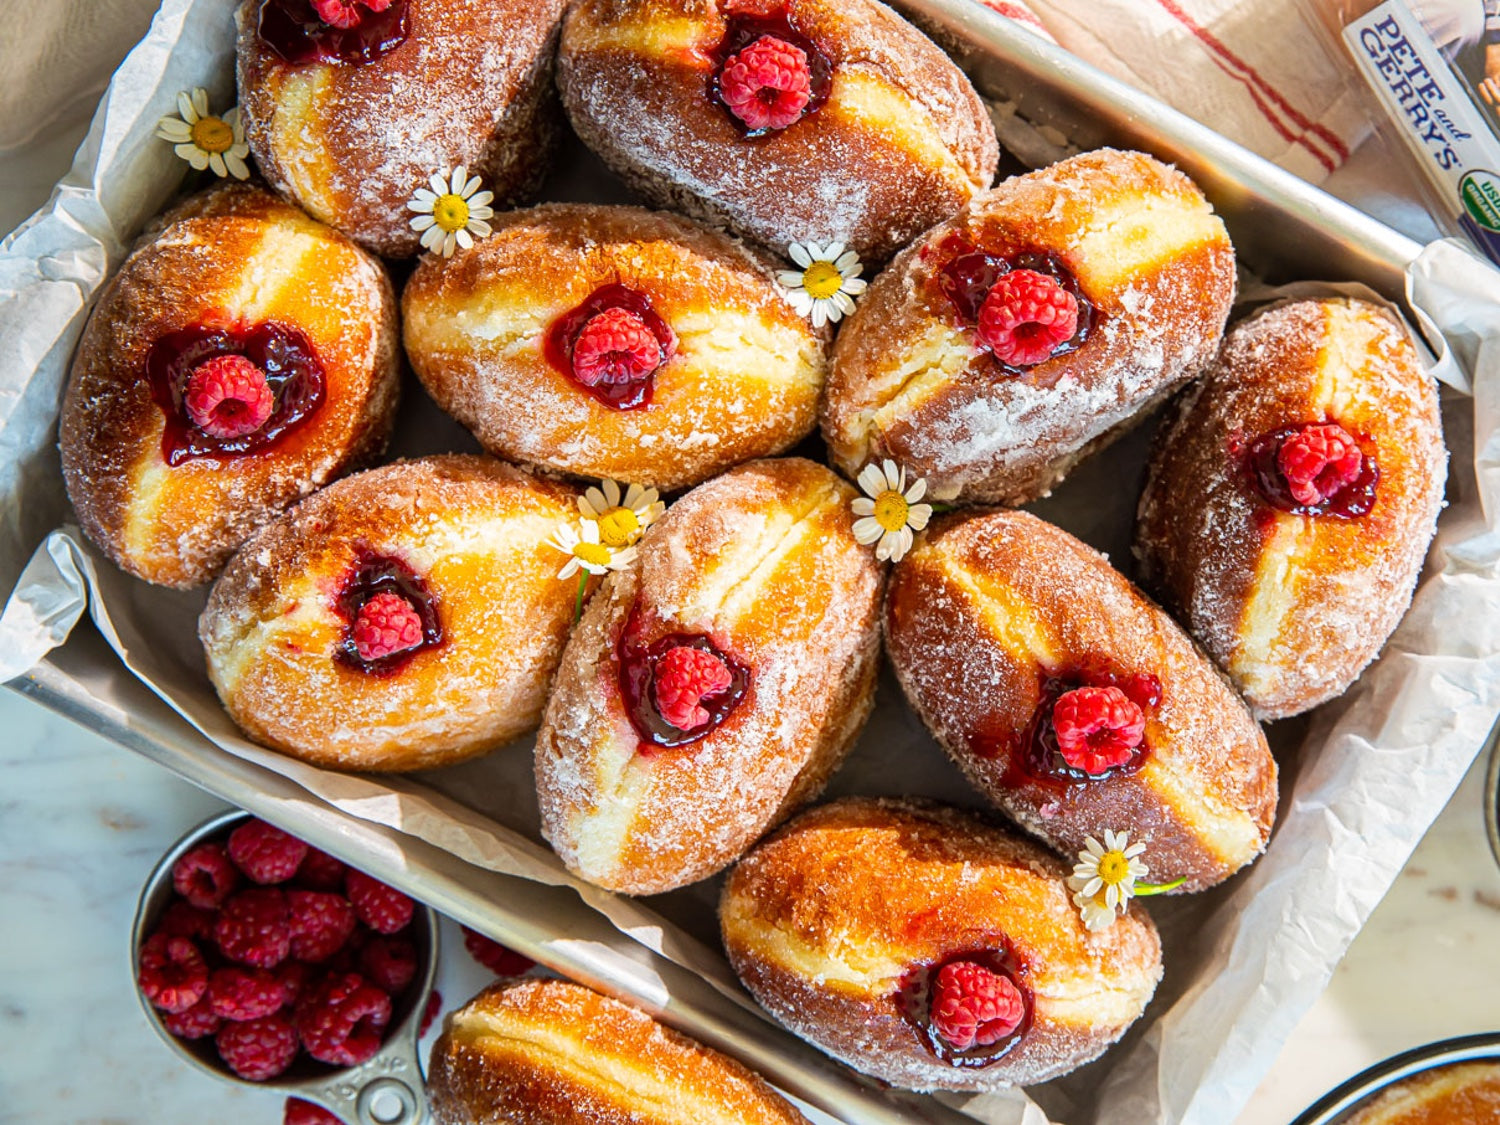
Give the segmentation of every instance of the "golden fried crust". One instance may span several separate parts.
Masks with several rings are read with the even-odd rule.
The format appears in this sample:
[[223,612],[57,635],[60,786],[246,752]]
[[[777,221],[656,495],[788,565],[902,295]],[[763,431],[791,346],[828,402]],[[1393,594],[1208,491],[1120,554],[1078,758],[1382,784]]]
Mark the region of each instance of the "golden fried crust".
[[[1297,301],[1270,309],[1234,327],[1203,383],[1187,393],[1160,427],[1138,518],[1136,550],[1147,586],[1159,590],[1263,719],[1295,715],[1342,693],[1378,653],[1408,608],[1442,505],[1447,464],[1436,387],[1395,316],[1368,301],[1329,299]],[[1244,464],[1244,445],[1288,425],[1337,421],[1375,453],[1379,472],[1375,506],[1366,516],[1351,519],[1280,512],[1261,499]]]
[[[1067,867],[1036,846],[966,813],[925,802],[853,797],[806,812],[750,853],[732,872],[723,892],[719,914],[725,947],[737,974],[765,1008],[793,1031],[848,1064],[895,1085],[915,1089],[992,1090],[1049,1080],[1099,1056],[1143,1012],[1162,974],[1159,938],[1148,916],[1136,906],[1098,933],[1087,932],[1066,888]],[[965,953],[1009,948],[1032,999],[1032,1022],[1010,1053],[985,1068],[955,1068],[931,1055],[901,1010],[897,994],[907,973]]]
[[1399,1083],[1383,1092],[1374,1102],[1347,1118],[1344,1125],[1478,1125],[1500,1121],[1500,1064],[1493,1062],[1476,1062],[1440,1067]]
[[[707,877],[733,861],[770,826],[818,792],[851,747],[872,706],[878,650],[878,614],[882,575],[872,553],[854,540],[849,503],[855,493],[829,470],[806,460],[752,462],[692,491],[647,531],[636,566],[607,578],[567,649],[536,745],[536,772],[543,833],[572,871],[596,884],[631,894],[657,893]],[[750,689],[724,723],[694,744],[644,753],[619,688],[619,641],[633,608],[650,624],[647,641],[672,634],[702,634],[750,670]]]
[[576,984],[555,980],[527,979],[496,983],[447,1018],[443,1032],[433,1047],[427,1080],[431,1109],[439,1125],[807,1125],[802,1115],[745,1066],[657,1023],[642,1011]]
[[[560,556],[546,541],[560,522],[576,518],[577,491],[486,457],[450,455],[393,464],[348,478],[317,493],[247,542],[214,587],[198,626],[211,678],[231,715],[253,740],[303,760],[337,769],[401,771],[445,765],[494,749],[535,726],[572,622],[575,585],[556,578]],[[396,558],[424,582],[437,607],[443,641],[419,652],[392,674],[374,676],[333,659],[349,627],[336,602],[364,556]]]
[[[63,467],[68,491],[85,533],[122,568],[151,582],[187,588],[210,581],[244,539],[294,501],[383,451],[392,424],[398,391],[396,308],[390,281],[379,263],[351,242],[259,187],[234,184],[195,196],[169,215],[123,265],[92,313],[74,359],[60,424]],[[153,399],[145,367],[151,345],[163,336],[201,323],[274,323],[296,327],[308,337],[324,370],[327,396],[317,412],[266,450],[233,459],[194,458],[169,467],[161,453],[166,416]]]
[[[719,233],[674,216],[627,207],[548,205],[499,217],[494,235],[448,261],[429,255],[403,291],[406,346],[414,367],[436,402],[473,431],[486,448],[497,455],[580,475],[625,479],[666,489],[688,487],[747,460],[783,452],[812,430],[826,370],[826,340],[786,300],[766,259]],[[554,322],[612,283],[643,293],[678,336],[677,353],[655,374],[652,400],[646,407],[619,411],[602,404],[546,358],[546,338]]]
[[[927,480],[932,498],[1016,505],[1046,495],[1084,455],[1116,437],[1130,421],[1191,377],[1213,357],[1235,293],[1235,258],[1226,231],[1195,184],[1175,170],[1141,153],[1099,150],[1008,181],[978,197],[957,217],[931,231],[879,275],[838,337],[821,425],[836,465],[851,477],[869,460],[891,457]],[[961,322],[941,286],[942,272],[955,257],[975,250],[1003,257],[1032,253],[1052,254],[1072,273],[1099,316],[1091,335],[1077,350],[1039,364],[1020,376],[1005,375],[977,345],[974,326]]]
[[463,164],[496,194],[498,209],[535,195],[546,172],[558,131],[558,109],[552,79],[557,36],[566,0],[409,0],[410,38],[370,65],[288,64],[256,35],[261,0],[243,0],[238,10],[238,81],[247,137],[258,164],[271,183],[317,217],[387,257],[407,257],[419,251],[419,235],[411,230],[407,200],[436,173]]
[[[653,203],[723,225],[783,253],[788,242],[843,242],[870,260],[883,260],[933,224],[953,214],[994,179],[998,144],[984,106],[966,78],[935,45],[884,5],[872,0],[580,0],[567,14],[559,60],[559,83],[574,129],[628,183]],[[726,111],[708,98],[729,15],[780,11],[829,58],[833,75],[827,103],[784,130],[747,141]]]
[[[910,702],[974,785],[1023,828],[1068,856],[1082,849],[1086,837],[1122,830],[1146,844],[1151,881],[1187,880],[1185,890],[1205,889],[1227,877],[1261,853],[1268,839],[1277,803],[1277,771],[1263,735],[1243,704],[1183,631],[1094,551],[1060,529],[1024,512],[996,511],[938,521],[893,572],[884,615],[888,651]],[[1147,760],[1138,771],[1064,789],[1035,780],[1019,763],[1046,676],[1069,677],[1097,667],[1121,677],[1152,675],[1161,683],[1161,703],[1146,710]]]

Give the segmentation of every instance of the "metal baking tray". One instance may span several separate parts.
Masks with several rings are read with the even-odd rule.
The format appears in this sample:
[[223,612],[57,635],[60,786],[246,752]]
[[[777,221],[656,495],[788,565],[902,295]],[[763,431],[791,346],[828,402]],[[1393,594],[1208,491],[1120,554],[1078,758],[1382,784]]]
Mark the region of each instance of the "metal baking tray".
[[1445,1040],[1425,1045],[1387,1059],[1358,1074],[1326,1095],[1295,1119],[1290,1125],[1337,1125],[1389,1086],[1423,1072],[1465,1062],[1500,1061],[1500,1032],[1473,1035]]

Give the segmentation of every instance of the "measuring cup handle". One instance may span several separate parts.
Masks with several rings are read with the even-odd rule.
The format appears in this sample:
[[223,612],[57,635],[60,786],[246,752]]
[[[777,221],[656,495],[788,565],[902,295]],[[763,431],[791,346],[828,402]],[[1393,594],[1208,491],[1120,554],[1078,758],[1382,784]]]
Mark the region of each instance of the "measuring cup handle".
[[388,1042],[379,1053],[357,1068],[339,1073],[322,1086],[298,1092],[298,1096],[320,1104],[350,1125],[420,1125],[430,1120],[415,1033]]

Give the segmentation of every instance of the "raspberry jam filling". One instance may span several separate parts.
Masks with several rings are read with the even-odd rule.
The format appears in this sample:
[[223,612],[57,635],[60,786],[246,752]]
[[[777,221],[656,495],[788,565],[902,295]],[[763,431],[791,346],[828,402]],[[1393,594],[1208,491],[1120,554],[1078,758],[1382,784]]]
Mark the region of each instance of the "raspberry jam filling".
[[242,327],[193,326],[161,337],[147,351],[146,370],[152,397],[166,415],[161,447],[166,464],[174,466],[194,458],[229,458],[260,452],[302,424],[320,408],[325,398],[325,373],[309,339],[297,329],[273,323]]
[[367,674],[380,676],[394,674],[419,652],[436,646],[444,640],[435,600],[422,580],[398,559],[368,553],[362,554],[337,595],[336,608],[347,624],[344,636],[334,650],[335,661]]
[[632,610],[618,644],[619,685],[627,712],[642,742],[641,753],[650,753],[653,748],[673,748],[697,742],[722,725],[744,699],[750,682],[750,670],[701,635],[674,633],[647,642],[644,619],[639,610]]
[[833,71],[830,60],[812,41],[797,30],[787,12],[772,16],[730,15],[725,36],[714,53],[716,63],[708,92],[711,101],[723,108],[733,123],[748,139],[781,131],[817,110],[827,100]]
[[956,954],[939,963],[914,967],[904,976],[897,999],[903,1015],[932,1055],[953,1067],[986,1067],[1008,1054],[1028,1031],[1031,1022],[1032,998],[1025,982],[1025,971],[1008,949],[987,949]]
[[262,0],[257,31],[260,40],[285,61],[294,65],[313,63],[364,65],[376,61],[404,43],[409,36],[408,0]]
[[1380,473],[1374,452],[1365,452],[1356,438],[1337,423],[1305,423],[1272,431],[1252,441],[1245,452],[1245,464],[1255,490],[1272,506],[1292,514],[1350,519],[1366,515],[1374,507]]
[[677,342],[675,331],[655,312],[649,296],[614,282],[598,289],[577,307],[554,320],[544,340],[544,352],[549,363],[571,379],[602,404],[617,411],[649,406],[654,388],[654,375],[676,354]]

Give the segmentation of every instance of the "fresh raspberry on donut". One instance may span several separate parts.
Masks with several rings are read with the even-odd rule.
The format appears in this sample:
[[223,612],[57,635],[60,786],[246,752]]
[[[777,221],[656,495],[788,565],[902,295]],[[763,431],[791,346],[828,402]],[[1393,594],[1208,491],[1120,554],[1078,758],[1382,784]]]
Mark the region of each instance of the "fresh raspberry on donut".
[[701,699],[722,693],[731,686],[732,674],[725,662],[711,652],[688,645],[681,645],[667,651],[660,659],[654,671],[654,699],[658,713],[669,724],[681,731],[690,731],[708,722],[711,715],[700,705]]
[[192,906],[205,910],[215,910],[223,904],[240,882],[240,875],[223,846],[216,843],[207,843],[193,848],[174,863],[172,871],[174,889]]
[[263,1081],[285,1072],[294,1060],[298,1049],[298,1035],[292,1024],[280,1015],[271,1015],[255,1020],[225,1023],[217,1033],[216,1043],[220,1056],[235,1074],[250,1081]]
[[661,343],[641,316],[624,308],[609,308],[595,315],[586,322],[573,344],[571,360],[574,376],[586,386],[638,382],[647,378],[660,366],[664,358]]
[[194,1006],[202,999],[208,988],[209,974],[205,961],[195,944],[189,939],[158,933],[142,944],[139,955],[138,983],[143,995],[155,1008],[168,1013],[182,1012]]
[[934,980],[929,1017],[933,1026],[946,1043],[955,1050],[964,1051],[976,1046],[989,1046],[1012,1034],[1022,1023],[1025,1013],[1025,1000],[1016,985],[1008,978],[971,961],[957,961],[944,966]]
[[1140,707],[1118,687],[1082,687],[1065,693],[1054,706],[1052,720],[1060,753],[1070,766],[1089,774],[1100,774],[1128,763],[1144,739],[1145,717]]
[[389,8],[393,0],[311,0],[314,10],[323,22],[339,29],[347,30],[358,26],[364,15],[361,8],[374,13],[382,12]]
[[1049,275],[1027,269],[1017,269],[1002,275],[989,292],[980,308],[977,329],[979,340],[1001,361],[1015,367],[1033,366],[1050,358],[1058,346],[1073,338],[1078,328],[1079,306],[1076,298]]
[[183,406],[191,422],[209,436],[220,439],[231,439],[244,437],[260,429],[273,413],[275,397],[267,381],[266,373],[242,355],[222,355],[206,361],[192,371],[184,392]]
[[251,820],[235,828],[227,842],[228,854],[239,869],[252,881],[259,884],[274,884],[287,881],[295,875],[307,854],[308,845],[279,829],[261,820]]
[[360,660],[373,662],[419,646],[423,640],[423,624],[419,613],[408,600],[396,593],[387,591],[375,595],[360,608],[353,626],[353,643]]
[[333,974],[302,998],[296,1009],[296,1028],[309,1055],[318,1060],[336,1066],[353,1066],[365,1062],[379,1050],[384,1030],[391,1016],[390,997],[357,973]]
[[726,60],[719,81],[720,96],[731,112],[752,132],[784,129],[799,120],[812,98],[812,72],[807,54],[803,49],[774,36],[764,35]]
[[1291,495],[1299,504],[1312,505],[1331,499],[1358,479],[1363,467],[1363,454],[1357,442],[1343,427],[1335,423],[1308,426],[1286,438],[1277,452],[1277,465],[1286,480]]

